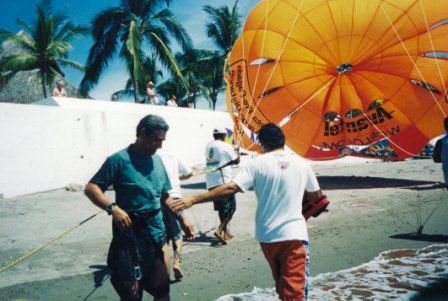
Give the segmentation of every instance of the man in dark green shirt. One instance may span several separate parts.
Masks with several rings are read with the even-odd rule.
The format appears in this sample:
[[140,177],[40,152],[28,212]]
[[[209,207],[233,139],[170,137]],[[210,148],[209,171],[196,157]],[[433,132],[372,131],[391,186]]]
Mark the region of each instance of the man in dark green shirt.
[[[137,127],[137,138],[134,144],[108,157],[100,169],[88,183],[85,193],[94,204],[104,209],[113,217],[113,236],[108,255],[108,265],[112,271],[111,282],[122,300],[141,300],[143,289],[153,295],[155,300],[169,300],[169,263],[166,242],[166,230],[163,220],[163,213],[161,209],[161,201],[169,206],[173,200],[169,198],[168,192],[171,188],[170,182],[161,159],[155,153],[162,145],[169,127],[163,119],[156,115],[148,115],[142,119]],[[194,237],[193,226],[182,216],[178,216],[182,226],[189,239]],[[116,203],[110,202],[103,193],[112,184],[116,194]]]

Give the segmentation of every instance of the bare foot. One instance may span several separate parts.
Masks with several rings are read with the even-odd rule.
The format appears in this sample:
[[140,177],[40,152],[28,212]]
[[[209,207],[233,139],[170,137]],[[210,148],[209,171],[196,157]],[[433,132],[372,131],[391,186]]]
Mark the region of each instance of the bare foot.
[[234,238],[234,234],[233,236],[230,232],[226,232],[224,235],[224,239],[226,240],[230,240],[230,239]]
[[223,236],[219,233],[215,231],[214,234],[215,237],[218,238],[219,241],[224,245],[228,244],[227,243]]
[[173,267],[174,276],[176,280],[181,280],[179,279],[183,278],[183,274],[179,263],[175,264],[174,262]]

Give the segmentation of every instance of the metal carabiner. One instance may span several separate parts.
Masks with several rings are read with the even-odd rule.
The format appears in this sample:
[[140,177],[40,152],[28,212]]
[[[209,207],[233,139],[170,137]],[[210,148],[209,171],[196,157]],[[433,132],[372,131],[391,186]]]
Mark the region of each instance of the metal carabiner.
[[137,281],[141,279],[142,277],[141,269],[139,265],[135,265],[137,266],[134,266],[134,277],[136,281],[137,279]]

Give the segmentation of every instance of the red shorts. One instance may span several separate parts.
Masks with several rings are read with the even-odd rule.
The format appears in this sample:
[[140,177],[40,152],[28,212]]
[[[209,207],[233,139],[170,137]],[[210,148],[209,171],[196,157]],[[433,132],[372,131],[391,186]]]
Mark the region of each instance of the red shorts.
[[299,301],[306,300],[308,279],[308,254],[306,242],[303,243],[298,240],[293,240],[291,241],[286,241],[270,243],[260,243],[263,252],[271,268],[276,285],[276,290],[279,296],[282,301]]

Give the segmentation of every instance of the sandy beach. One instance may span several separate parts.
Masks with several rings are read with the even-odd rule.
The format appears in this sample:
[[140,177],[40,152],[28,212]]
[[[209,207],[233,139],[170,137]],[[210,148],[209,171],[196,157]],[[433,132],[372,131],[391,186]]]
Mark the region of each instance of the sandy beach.
[[[313,165],[322,189],[331,201],[330,211],[308,222],[311,250],[311,276],[334,272],[359,266],[370,261],[384,251],[398,249],[418,249],[437,244],[447,245],[448,241],[448,194],[441,183],[443,179],[441,167],[430,160],[411,160],[397,163],[379,162],[348,164],[329,163]],[[109,281],[109,273],[105,265],[107,250],[111,235],[110,218],[105,214],[101,214],[60,240],[3,273],[0,278],[0,300],[119,300]],[[256,200],[253,192],[237,195],[238,208],[230,228],[236,236],[227,246],[220,246],[212,234],[218,220],[210,204],[195,207],[187,213],[199,233],[195,241],[186,243],[183,265],[186,276],[181,282],[173,282],[171,289],[172,300],[215,300],[223,295],[250,292],[254,287],[271,289],[274,285],[268,266],[253,236]],[[80,192],[72,192],[63,189],[48,192],[0,200],[2,204],[0,237],[1,251],[0,263],[2,267],[98,211]],[[183,183],[183,191],[186,196],[205,190],[204,176],[197,176]],[[413,236],[421,223],[426,223],[421,236]],[[368,295],[359,294],[357,300],[369,300]],[[144,300],[153,300],[145,295]]]

